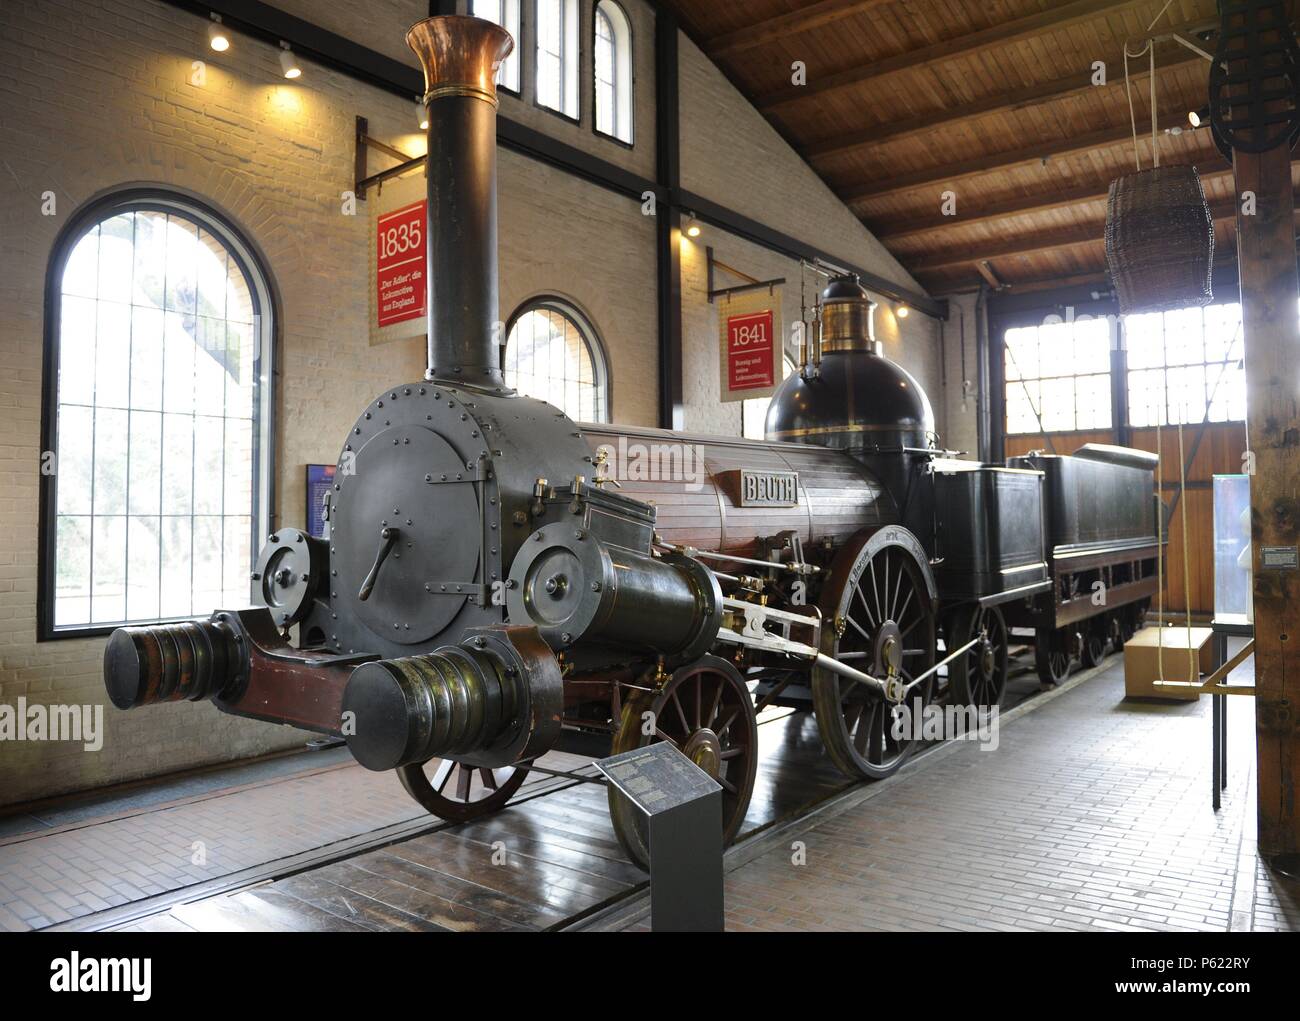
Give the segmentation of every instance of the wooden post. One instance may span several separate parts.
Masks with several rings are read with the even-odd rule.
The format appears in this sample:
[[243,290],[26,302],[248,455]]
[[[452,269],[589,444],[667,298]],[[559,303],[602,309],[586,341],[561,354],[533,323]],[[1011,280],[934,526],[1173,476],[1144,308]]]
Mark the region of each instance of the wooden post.
[[[1260,155],[1233,152],[1238,206],[1238,259],[1244,332],[1249,452],[1253,459],[1251,490],[1258,792],[1258,844],[1263,858],[1300,853],[1300,815],[1297,811],[1297,781],[1300,776],[1300,729],[1296,725],[1300,702],[1300,570],[1263,567],[1266,549],[1271,563],[1285,565],[1287,547],[1294,556],[1300,536],[1300,330],[1290,145],[1286,142]],[[1254,193],[1254,215],[1246,215],[1241,203]]]

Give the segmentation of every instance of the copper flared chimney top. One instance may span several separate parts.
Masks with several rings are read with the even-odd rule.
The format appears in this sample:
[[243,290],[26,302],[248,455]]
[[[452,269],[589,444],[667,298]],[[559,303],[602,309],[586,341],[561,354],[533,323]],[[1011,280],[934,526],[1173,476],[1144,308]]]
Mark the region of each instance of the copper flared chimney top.
[[453,15],[428,18],[413,25],[407,32],[406,40],[420,61],[425,77],[424,104],[444,96],[473,96],[497,104],[496,72],[515,46],[509,31],[481,18]]

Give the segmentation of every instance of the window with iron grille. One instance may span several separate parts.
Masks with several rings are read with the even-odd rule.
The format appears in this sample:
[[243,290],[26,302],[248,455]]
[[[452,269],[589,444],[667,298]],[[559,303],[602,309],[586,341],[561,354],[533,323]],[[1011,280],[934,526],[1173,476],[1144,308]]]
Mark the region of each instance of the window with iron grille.
[[1124,324],[1130,425],[1136,427],[1183,423],[1218,422],[1246,419],[1246,393],[1241,308],[1238,303],[1221,304],[1125,317]]
[[1112,426],[1111,376],[1110,372],[1111,328],[1106,318],[1087,318],[1009,329],[1005,333],[1005,401],[1007,434],[1029,434],[1105,429]]
[[103,631],[120,624],[182,619],[248,605],[257,538],[267,531],[270,484],[270,352],[269,291],[247,245],[218,217],[187,199],[135,193],[100,204],[80,215],[53,256],[47,293],[46,455],[43,482],[41,637]]
[[555,299],[538,299],[524,306],[512,318],[503,355],[503,369],[508,385],[529,396],[545,400],[578,421],[603,422],[608,420],[608,393],[606,368],[599,341],[587,318],[570,305]]

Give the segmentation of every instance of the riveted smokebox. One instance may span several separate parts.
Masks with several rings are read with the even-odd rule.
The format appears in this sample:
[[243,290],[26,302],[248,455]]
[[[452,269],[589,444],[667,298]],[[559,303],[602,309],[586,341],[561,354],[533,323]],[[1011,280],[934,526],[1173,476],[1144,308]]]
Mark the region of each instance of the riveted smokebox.
[[429,113],[427,166],[428,224],[427,236],[428,378],[504,389],[497,350],[498,292],[496,167],[496,71],[514,46],[510,33],[486,20],[461,16],[441,16],[418,22],[407,32],[406,40],[421,62],[427,87],[423,99]]

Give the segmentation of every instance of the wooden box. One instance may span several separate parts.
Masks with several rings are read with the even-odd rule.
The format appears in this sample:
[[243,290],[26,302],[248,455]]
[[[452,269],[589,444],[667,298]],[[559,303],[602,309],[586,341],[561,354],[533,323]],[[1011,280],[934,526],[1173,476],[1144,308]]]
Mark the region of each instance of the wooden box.
[[[1190,634],[1192,656],[1188,654],[1189,635],[1186,626],[1163,627],[1149,626],[1139,632],[1124,645],[1124,663],[1126,696],[1157,698],[1186,701],[1199,698],[1196,688],[1158,687],[1153,683],[1157,680],[1185,682],[1202,680],[1201,675],[1208,675],[1213,670],[1213,631],[1205,627],[1192,627]],[[1161,656],[1157,643],[1163,646],[1163,677],[1159,677]]]

